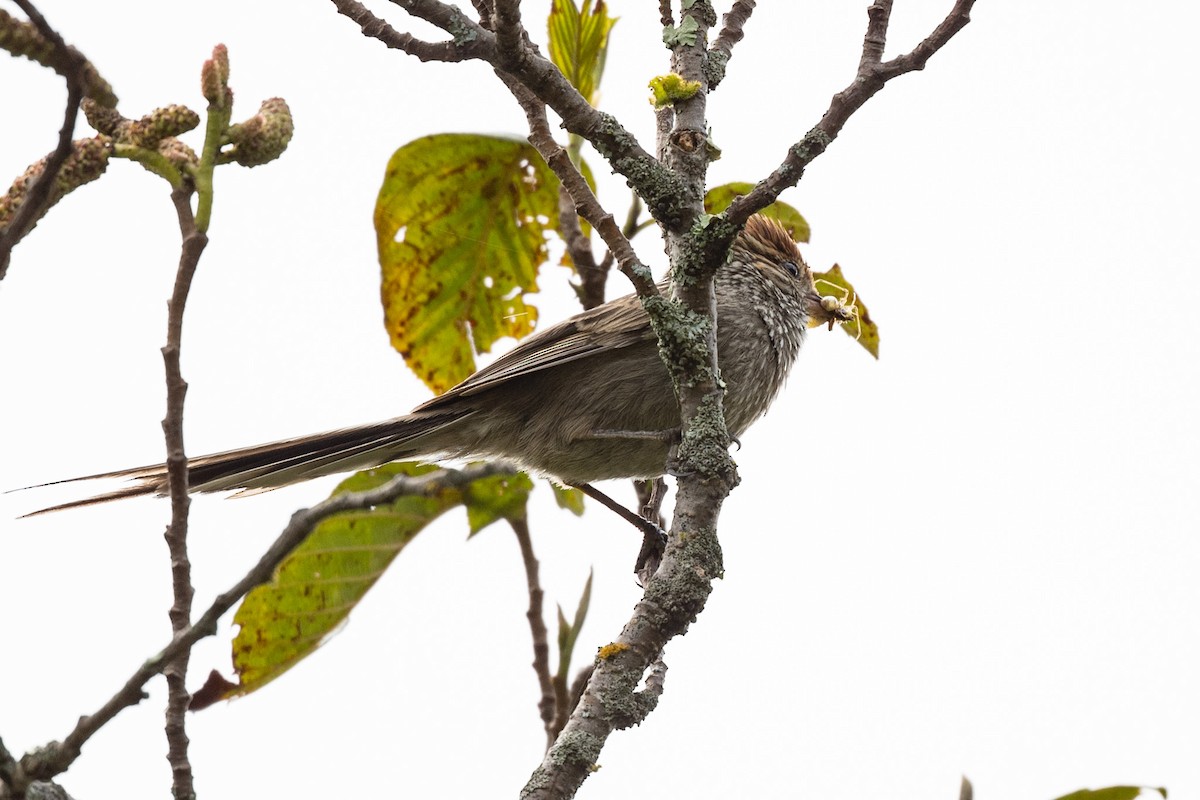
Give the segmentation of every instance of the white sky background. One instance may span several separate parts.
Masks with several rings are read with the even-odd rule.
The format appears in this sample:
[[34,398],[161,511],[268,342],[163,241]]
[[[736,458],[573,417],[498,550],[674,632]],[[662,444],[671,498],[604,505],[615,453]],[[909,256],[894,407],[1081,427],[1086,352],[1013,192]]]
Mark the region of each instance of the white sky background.
[[[580,797],[954,798],[964,772],[984,799],[1038,800],[1113,782],[1166,785],[1175,799],[1200,799],[1200,520],[1197,346],[1190,313],[1200,289],[1196,243],[1195,5],[1164,1],[1129,9],[1083,2],[980,2],[972,23],[921,72],[900,78],[874,97],[786,199],[809,217],[815,235],[805,255],[818,270],[840,261],[882,328],[882,359],[876,364],[840,332],[813,331],[785,393],[736,454],[743,479],[721,516],[727,572],[697,625],[668,648],[666,694],[642,727],[613,735]],[[213,228],[188,309],[184,346],[188,451],[195,454],[398,415],[428,396],[389,346],[382,328],[371,209],[389,154],[414,137],[444,131],[524,132],[521,111],[484,66],[424,64],[364,38],[326,2],[87,3],[42,0],[42,11],[113,82],[128,116],[174,101],[199,109],[198,70],[215,42],[228,44],[239,119],[273,94],[289,100],[298,130],[285,158],[261,169],[220,169]],[[189,717],[197,787],[202,797],[395,795],[512,798],[542,756],[522,572],[514,537],[498,525],[466,544],[463,515],[453,512],[410,545],[333,642],[259,694]],[[165,311],[179,238],[164,183],[128,162],[114,162],[105,178],[63,201],[17,249],[0,294],[0,489],[161,459]],[[18,514],[79,494],[73,487],[0,496],[0,736],[14,753],[65,736],[78,716],[96,710],[168,636],[167,502],[146,499],[18,522]],[[713,134],[723,153],[710,182],[761,179],[853,76],[869,2],[761,3],[709,108]],[[590,566],[597,570],[593,609],[577,652],[584,658],[616,635],[639,594],[630,572],[639,537],[595,505],[581,521],[556,508],[542,486],[530,512],[548,600],[573,608]],[[294,511],[327,495],[334,479],[241,500],[202,498],[193,504],[191,544],[199,610],[245,572]],[[167,795],[162,682],[91,741],[62,783],[79,797]],[[62,80],[27,61],[0,60],[0,175],[5,183],[52,147],[61,118]],[[601,104],[652,144],[647,79],[668,69],[654,3],[615,2],[616,25]],[[888,53],[907,51],[951,6],[950,0],[898,0]],[[537,302],[546,323],[574,312],[563,270],[547,268]],[[229,623],[192,656],[193,685],[214,667],[228,674]],[[628,193],[618,179],[604,184],[601,197],[622,217]],[[526,23],[540,36],[547,2],[527,3]],[[645,261],[665,265],[649,233],[634,241]],[[404,29],[405,13],[384,3],[377,10]]]

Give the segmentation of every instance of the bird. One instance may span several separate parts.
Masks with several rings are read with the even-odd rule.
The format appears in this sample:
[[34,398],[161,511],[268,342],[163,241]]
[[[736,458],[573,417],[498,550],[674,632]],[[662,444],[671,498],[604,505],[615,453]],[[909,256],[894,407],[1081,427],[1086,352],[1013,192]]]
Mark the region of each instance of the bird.
[[[397,460],[502,459],[567,486],[586,487],[597,481],[623,478],[650,479],[664,474],[680,418],[679,407],[648,316],[636,294],[603,303],[538,332],[447,391],[397,418],[194,457],[187,462],[190,493],[267,490],[323,476],[374,467]],[[728,431],[735,440],[770,407],[783,386],[803,343],[809,321],[849,320],[854,310],[822,298],[797,246],[780,223],[755,214],[736,238],[714,279],[720,376],[725,386],[724,411]],[[38,514],[139,496],[168,494],[167,466],[161,463],[64,480],[128,479],[130,486],[32,512]]]

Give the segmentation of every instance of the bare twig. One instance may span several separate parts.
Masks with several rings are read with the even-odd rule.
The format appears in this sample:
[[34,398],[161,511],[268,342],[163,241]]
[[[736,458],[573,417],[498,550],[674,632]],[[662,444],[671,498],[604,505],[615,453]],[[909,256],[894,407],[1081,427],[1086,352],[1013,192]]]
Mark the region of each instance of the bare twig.
[[644,297],[657,296],[658,290],[650,271],[638,258],[628,239],[621,231],[612,215],[604,209],[565,150],[555,142],[550,132],[545,106],[530,92],[510,75],[498,73],[524,109],[530,129],[529,139],[575,201],[574,212],[591,223],[616,259],[619,269],[630,279],[639,295]]
[[[626,219],[620,230],[623,236],[630,240],[639,232],[649,225],[654,225],[653,220],[648,220],[645,225],[640,224],[640,216],[643,208],[640,198],[635,191],[631,191],[631,202],[626,214]],[[615,260],[612,251],[608,250],[597,268],[606,273],[610,270]]]
[[182,653],[204,637],[215,635],[219,619],[253,588],[270,580],[276,568],[322,521],[340,513],[364,510],[391,502],[403,495],[440,492],[446,487],[460,487],[480,479],[499,474],[515,474],[518,469],[502,461],[469,466],[461,470],[441,470],[417,476],[399,475],[383,485],[369,491],[338,494],[312,507],[295,512],[286,527],[253,567],[228,590],[218,595],[202,615],[191,625],[177,633],[161,651],[140,665],[121,688],[95,713],[80,718],[75,727],[62,742],[52,742],[23,756],[18,763],[10,782],[10,789],[20,794],[32,781],[49,779],[65,771],[78,756],[81,748],[93,735],[125,708],[136,704],[146,697],[142,687]]
[[552,744],[557,733],[553,728],[557,705],[549,667],[549,646],[548,633],[543,616],[543,603],[544,593],[539,582],[539,565],[534,553],[528,523],[523,519],[509,520],[518,541],[526,574],[529,597],[529,607],[526,614],[531,632],[534,655],[532,664],[542,693],[537,706],[547,734],[547,750]]
[[892,0],[876,0],[868,10],[869,19],[859,66],[854,79],[847,88],[835,95],[820,122],[799,141],[792,145],[780,166],[746,195],[735,199],[725,214],[727,220],[737,226],[742,225],[749,217],[775,200],[783,190],[797,184],[808,164],[827,149],[840,132],[850,117],[890,80],[905,73],[923,69],[930,57],[948,43],[951,38],[969,22],[974,0],[956,0],[950,12],[934,31],[910,52],[887,61],[882,61]]
[[338,12],[354,21],[360,28],[364,36],[379,40],[390,48],[401,50],[417,58],[423,62],[431,61],[455,62],[480,57],[473,53],[469,43],[459,43],[452,41],[432,43],[418,39],[410,34],[397,31],[386,22],[373,14],[357,0],[332,0]]
[[[168,305],[168,325],[167,342],[162,350],[167,384],[167,412],[162,424],[166,443],[169,492],[171,500],[171,520],[165,535],[170,555],[174,602],[169,613],[173,633],[177,635],[188,627],[191,616],[193,594],[187,540],[190,499],[188,491],[188,466],[183,437],[183,414],[187,385],[181,375],[180,354],[184,310],[198,263],[207,243],[207,235],[197,230],[190,202],[193,191],[189,184],[172,190],[172,195],[182,235],[181,253],[173,293]],[[168,689],[165,730],[168,743],[168,757],[173,777],[172,793],[176,800],[189,800],[195,796],[185,723],[190,697],[185,684],[190,651],[186,648],[164,668]]]
[[697,214],[689,201],[701,197],[641,147],[635,136],[612,116],[598,111],[572,86],[552,62],[539,54],[523,39],[517,48],[499,47],[496,34],[470,19],[454,6],[435,0],[393,0],[409,13],[434,25],[451,34],[453,41],[439,46],[415,40],[407,34],[400,34],[370,13],[356,0],[333,0],[338,10],[358,23],[363,34],[426,60],[432,58],[449,61],[471,58],[482,59],[501,71],[509,73],[559,116],[567,130],[583,137],[622,175],[637,189],[650,211],[667,229],[681,231],[689,228]]
[[604,303],[608,271],[611,264],[611,259],[602,265],[597,265],[590,237],[584,234],[574,200],[565,186],[560,186],[559,197],[559,233],[563,238],[566,249],[580,281],[575,290],[585,311]]

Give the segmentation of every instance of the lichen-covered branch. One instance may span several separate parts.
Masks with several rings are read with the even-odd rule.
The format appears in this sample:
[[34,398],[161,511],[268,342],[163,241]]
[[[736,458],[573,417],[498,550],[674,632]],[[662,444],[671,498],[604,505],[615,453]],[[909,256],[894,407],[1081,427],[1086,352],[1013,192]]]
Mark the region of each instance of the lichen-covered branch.
[[749,193],[734,200],[724,216],[730,222],[739,227],[753,214],[775,201],[782,191],[797,184],[809,163],[826,150],[842,129],[850,117],[893,78],[912,71],[923,69],[930,57],[948,43],[951,38],[969,22],[974,0],[957,0],[949,13],[933,32],[910,52],[887,61],[882,60],[892,4],[892,0],[876,0],[868,10],[869,20],[859,67],[853,80],[848,87],[835,95],[821,120],[799,141],[792,145],[780,166]]
[[[591,678],[564,729],[522,792],[522,798],[572,798],[591,770],[612,731],[640,723],[655,705],[662,687],[662,651],[669,640],[683,633],[704,607],[714,579],[724,571],[716,529],[721,503],[738,480],[727,450],[729,440],[721,411],[721,388],[716,365],[715,308],[712,278],[736,231],[721,241],[702,226],[667,231],[667,244],[674,274],[674,301],[661,297],[644,299],[679,396],[684,441],[679,454],[681,477],[672,527],[659,571],[646,583],[646,591],[618,639],[600,650]],[[681,183],[685,193],[677,201],[698,218],[708,161],[704,88],[675,104],[664,149],[666,165]],[[684,10],[672,41],[672,71],[704,87],[708,29],[715,23],[715,13],[707,0],[698,0]],[[696,335],[685,337],[676,335],[682,323]],[[646,687],[637,689],[645,676]]]
[[[671,171],[642,148],[635,136],[611,115],[598,111],[581,96],[551,61],[540,55],[521,36],[517,47],[501,47],[496,34],[466,17],[458,8],[436,0],[394,0],[396,5],[450,34],[452,41],[443,45],[454,53],[439,60],[482,59],[498,69],[511,75],[559,116],[567,130],[586,139],[641,196],[653,216],[669,230],[685,231],[695,218],[702,194],[691,190]],[[413,44],[408,34],[400,34],[372,15],[354,0],[332,0],[339,11],[354,20],[365,35],[420,57],[431,56],[433,45],[429,43]]]
[[574,201],[573,212],[587,220],[597,231],[616,260],[619,268],[630,280],[638,294],[645,297],[658,295],[658,291],[649,268],[640,261],[630,242],[613,217],[601,204],[565,150],[553,139],[543,104],[511,76],[501,73],[500,75],[524,109],[530,129],[530,141],[553,171]]
[[428,42],[417,38],[408,33],[398,31],[385,21],[376,16],[357,0],[331,0],[339,13],[349,18],[359,26],[364,36],[382,41],[389,48],[400,50],[419,59],[423,62],[430,61],[455,62],[480,57],[473,53],[469,42]]
[[709,50],[707,70],[710,91],[716,87],[724,78],[726,66],[732,55],[733,47],[744,38],[744,27],[756,7],[756,0],[736,0],[729,12],[722,16],[722,29]]

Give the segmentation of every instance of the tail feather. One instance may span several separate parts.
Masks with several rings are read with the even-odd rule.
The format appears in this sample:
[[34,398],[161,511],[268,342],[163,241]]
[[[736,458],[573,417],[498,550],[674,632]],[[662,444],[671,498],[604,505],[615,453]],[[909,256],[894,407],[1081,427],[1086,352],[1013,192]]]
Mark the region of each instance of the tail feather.
[[[458,409],[440,413],[412,415],[383,422],[279,441],[202,456],[189,460],[189,490],[194,493],[240,490],[253,492],[273,489],[317,477],[371,467],[399,459],[435,454],[439,450],[423,440],[475,412],[469,409]],[[168,493],[167,470],[165,464],[155,464],[40,484],[34,488],[87,480],[122,478],[133,480],[135,485],[91,497],[72,501],[31,512],[26,517],[150,494],[164,495]]]

